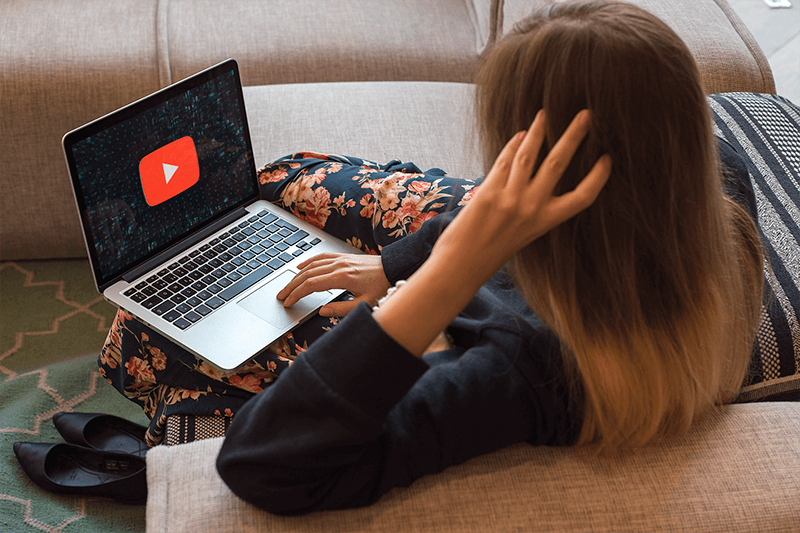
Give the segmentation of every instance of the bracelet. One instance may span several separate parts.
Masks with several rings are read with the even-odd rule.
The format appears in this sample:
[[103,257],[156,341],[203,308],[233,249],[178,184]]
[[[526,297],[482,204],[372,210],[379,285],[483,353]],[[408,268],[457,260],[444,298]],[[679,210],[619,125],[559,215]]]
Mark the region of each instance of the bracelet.
[[405,280],[399,280],[396,285],[392,287],[387,291],[386,295],[378,300],[377,304],[373,307],[373,311],[375,311],[382,305],[401,287],[408,282]]

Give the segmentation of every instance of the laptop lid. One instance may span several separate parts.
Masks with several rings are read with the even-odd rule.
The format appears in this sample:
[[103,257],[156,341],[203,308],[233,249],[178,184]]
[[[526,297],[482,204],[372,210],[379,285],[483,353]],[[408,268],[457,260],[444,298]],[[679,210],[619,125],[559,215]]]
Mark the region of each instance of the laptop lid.
[[149,263],[158,262],[159,256],[180,246],[185,242],[202,238],[203,230],[259,198],[259,192],[238,67],[234,60],[227,60],[68,133],[63,137],[63,145],[95,282],[100,292]]

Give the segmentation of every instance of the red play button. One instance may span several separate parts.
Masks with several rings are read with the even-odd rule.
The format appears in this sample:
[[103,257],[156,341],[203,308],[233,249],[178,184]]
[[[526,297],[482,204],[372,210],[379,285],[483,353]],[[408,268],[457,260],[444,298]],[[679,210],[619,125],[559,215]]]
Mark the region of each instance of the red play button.
[[170,143],[148,154],[142,159],[139,166],[141,182],[146,201],[151,206],[155,206],[178,195],[193,186],[199,179],[199,165],[195,145],[191,137],[187,136]]

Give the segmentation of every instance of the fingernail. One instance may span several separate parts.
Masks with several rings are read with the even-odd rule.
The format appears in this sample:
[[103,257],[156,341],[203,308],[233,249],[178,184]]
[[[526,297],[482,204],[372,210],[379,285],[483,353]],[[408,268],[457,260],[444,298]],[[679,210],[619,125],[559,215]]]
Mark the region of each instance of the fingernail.
[[525,137],[526,133],[525,131],[521,131],[516,134],[516,136],[517,140],[521,141]]

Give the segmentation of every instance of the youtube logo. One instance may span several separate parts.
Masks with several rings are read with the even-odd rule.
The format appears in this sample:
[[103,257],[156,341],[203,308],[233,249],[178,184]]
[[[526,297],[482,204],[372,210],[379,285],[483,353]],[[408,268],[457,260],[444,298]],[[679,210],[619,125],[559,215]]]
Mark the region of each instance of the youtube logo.
[[162,147],[146,155],[140,162],[139,168],[142,188],[148,205],[152,207],[162,203],[185,191],[198,182],[199,178],[199,166],[195,144],[191,137],[185,136]]

